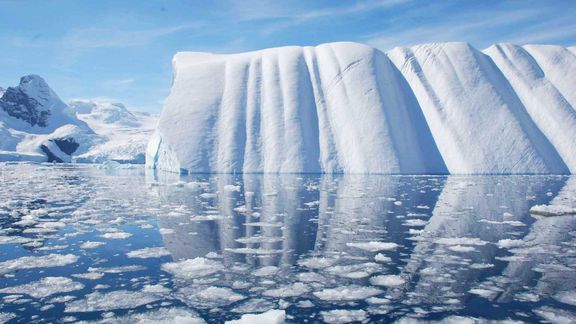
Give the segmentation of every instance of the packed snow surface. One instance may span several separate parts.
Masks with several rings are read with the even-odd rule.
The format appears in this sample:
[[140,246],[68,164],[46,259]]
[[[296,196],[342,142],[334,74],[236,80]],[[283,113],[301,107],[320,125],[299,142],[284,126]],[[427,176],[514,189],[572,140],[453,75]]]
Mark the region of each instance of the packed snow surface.
[[174,79],[171,94],[167,99],[157,128],[148,145],[146,160],[149,167],[175,172],[284,173],[298,172],[349,173],[450,173],[454,174],[571,173],[576,171],[576,98],[573,90],[576,85],[576,54],[561,46],[497,44],[482,52],[464,43],[445,43],[396,48],[386,53],[358,43],[341,42],[309,47],[291,46],[238,54],[224,55],[190,52],[177,53],[173,59]]
[[75,100],[67,104],[62,101],[43,78],[37,75],[29,75],[21,78],[19,85],[0,92],[0,161],[68,162],[72,161],[98,163],[113,161],[129,163],[144,163],[146,144],[156,125],[157,117],[128,110],[123,104],[104,101]]

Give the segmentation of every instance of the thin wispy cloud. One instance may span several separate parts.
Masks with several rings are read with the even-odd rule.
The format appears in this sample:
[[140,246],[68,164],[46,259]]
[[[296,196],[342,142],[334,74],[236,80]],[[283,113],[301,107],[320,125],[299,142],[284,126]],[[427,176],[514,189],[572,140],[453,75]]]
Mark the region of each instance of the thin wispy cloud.
[[147,45],[161,37],[182,31],[202,27],[201,23],[190,23],[173,26],[152,29],[130,30],[124,30],[113,28],[89,28],[74,30],[67,34],[62,40],[61,45],[67,49],[74,49],[78,50],[85,49],[91,49],[109,47],[123,47],[142,46]]

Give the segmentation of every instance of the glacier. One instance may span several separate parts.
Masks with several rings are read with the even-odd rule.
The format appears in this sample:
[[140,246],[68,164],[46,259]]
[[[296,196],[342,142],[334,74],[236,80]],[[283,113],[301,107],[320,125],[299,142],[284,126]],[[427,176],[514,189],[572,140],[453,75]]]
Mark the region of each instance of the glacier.
[[439,43],[395,48],[386,52],[358,43],[338,42],[311,47],[289,46],[236,54],[217,54],[194,52],[178,52],[173,59],[173,84],[156,129],[147,145],[146,163],[149,168],[181,173],[206,172],[231,173],[372,173],[397,174],[566,174],[576,172],[576,91],[576,49],[558,46],[498,44],[481,51],[466,43]]

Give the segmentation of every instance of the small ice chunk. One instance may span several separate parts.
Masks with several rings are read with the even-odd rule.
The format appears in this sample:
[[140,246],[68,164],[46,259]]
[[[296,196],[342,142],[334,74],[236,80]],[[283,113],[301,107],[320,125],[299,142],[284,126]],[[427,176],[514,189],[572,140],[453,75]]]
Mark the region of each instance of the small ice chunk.
[[100,235],[100,237],[107,239],[114,239],[116,240],[125,239],[132,236],[132,234],[125,232],[121,232],[111,232]]
[[157,258],[170,255],[170,252],[164,247],[149,247],[141,249],[132,251],[131,251],[126,254],[129,258]]
[[177,277],[185,279],[192,279],[205,276],[211,275],[216,273],[224,269],[224,267],[220,262],[200,257],[196,257],[198,258],[184,260],[182,261],[166,263],[162,265],[162,270],[170,273]]
[[223,191],[234,192],[239,192],[241,189],[242,188],[238,185],[225,185],[223,189],[225,190]]
[[84,288],[83,284],[74,281],[68,278],[62,277],[44,277],[46,278],[23,285],[0,289],[0,293],[19,294],[26,294],[36,298],[43,298],[57,293],[61,293],[79,290]]
[[143,313],[131,314],[125,316],[108,318],[101,321],[98,323],[111,323],[115,324],[120,323],[128,323],[149,324],[153,323],[164,324],[172,323],[185,324],[202,324],[206,323],[200,316],[200,315],[193,311],[188,309],[173,307],[175,308],[162,308],[148,312]]
[[519,247],[523,245],[524,245],[525,242],[523,240],[509,239],[501,239],[503,240],[499,240],[497,244],[500,248],[505,248],[507,249]]
[[380,275],[370,278],[370,280],[371,284],[379,286],[392,287],[396,287],[402,285],[406,282],[403,278],[397,275]]
[[101,246],[107,244],[104,242],[89,241],[82,243],[80,246],[80,248],[85,249],[92,249],[97,248]]
[[558,293],[553,296],[554,299],[562,303],[574,306],[576,306],[576,290],[571,290],[573,291],[563,291]]
[[75,255],[69,254],[64,255],[60,254],[47,254],[49,255],[37,256],[28,256],[2,262],[0,262],[0,275],[7,274],[18,270],[27,269],[39,268],[56,267],[68,265],[77,262],[79,257]]
[[378,242],[373,241],[369,242],[346,243],[347,246],[352,247],[371,252],[385,251],[390,250],[395,250],[398,246],[398,244],[390,242]]
[[529,212],[534,215],[547,216],[555,216],[572,215],[576,215],[576,208],[570,206],[558,205],[536,205],[531,207]]
[[357,322],[362,322],[368,320],[368,314],[363,310],[355,310],[339,309],[334,310],[320,312],[321,315],[324,322],[329,323],[336,323],[334,324]]
[[260,268],[253,272],[252,274],[255,276],[268,276],[275,275],[279,270],[279,268],[275,266],[267,266]]
[[449,246],[448,249],[455,252],[461,252],[465,253],[468,252],[472,252],[476,250],[473,246],[454,245],[453,246]]
[[331,301],[348,301],[365,299],[371,297],[384,293],[379,289],[372,287],[361,286],[355,285],[347,285],[334,288],[328,288],[314,293],[315,296],[322,300]]
[[304,283],[296,282],[297,283],[282,286],[278,288],[265,291],[263,295],[267,296],[280,298],[293,297],[299,296],[310,292],[310,287]]
[[285,322],[286,315],[284,310],[270,310],[260,314],[244,314],[241,318],[237,320],[227,321],[224,323],[229,324],[280,324]]
[[381,253],[378,253],[374,258],[375,261],[380,262],[384,262],[388,263],[392,262],[392,260],[391,258],[386,256]]
[[488,244],[489,242],[478,239],[480,238],[458,237],[449,237],[445,238],[440,238],[435,241],[436,244],[447,245],[475,245],[480,246]]
[[161,298],[157,295],[144,292],[136,291],[119,290],[106,293],[94,292],[85,296],[85,299],[73,301],[67,304],[65,308],[65,312],[84,312],[107,311],[118,309],[131,309],[154,302]]
[[534,313],[542,318],[547,321],[553,323],[576,323],[576,313],[566,310],[559,309],[547,306],[544,306],[533,310]]

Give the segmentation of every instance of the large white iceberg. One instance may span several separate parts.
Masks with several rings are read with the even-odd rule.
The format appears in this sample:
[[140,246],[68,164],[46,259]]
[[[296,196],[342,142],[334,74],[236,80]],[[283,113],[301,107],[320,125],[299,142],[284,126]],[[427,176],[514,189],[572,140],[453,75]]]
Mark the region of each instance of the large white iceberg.
[[411,174],[434,173],[573,173],[576,169],[576,97],[573,90],[576,85],[576,57],[573,50],[557,46],[534,46],[496,45],[482,52],[464,43],[427,44],[408,48],[396,48],[386,53],[361,44],[342,42],[310,47],[284,47],[231,55],[187,52],[177,53],[173,59],[174,75],[171,93],[167,99],[157,128],[148,145],[146,160],[149,167],[174,172],[207,172],[246,173],[253,172],[396,173]]

